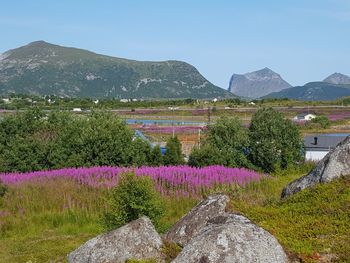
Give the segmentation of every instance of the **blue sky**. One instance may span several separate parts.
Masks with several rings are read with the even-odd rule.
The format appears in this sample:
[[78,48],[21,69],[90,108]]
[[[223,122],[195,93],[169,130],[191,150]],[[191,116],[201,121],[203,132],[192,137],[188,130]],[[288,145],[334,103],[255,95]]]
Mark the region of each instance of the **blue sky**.
[[30,0],[2,0],[0,4],[0,53],[36,40],[43,40],[60,45],[79,47],[103,54],[139,60],[165,60],[172,59],[185,61],[193,65],[210,81],[223,88],[227,88],[231,73],[244,73],[266,67],[270,68],[281,74],[283,78],[293,85],[301,85],[310,81],[323,79],[335,71],[350,75],[350,0],[342,0],[200,0],[128,0],[122,1],[114,0]]

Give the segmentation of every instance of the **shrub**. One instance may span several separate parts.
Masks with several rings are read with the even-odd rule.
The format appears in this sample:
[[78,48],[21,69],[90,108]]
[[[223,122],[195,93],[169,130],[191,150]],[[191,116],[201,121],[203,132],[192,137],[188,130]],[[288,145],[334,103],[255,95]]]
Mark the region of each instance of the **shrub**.
[[181,144],[177,136],[169,138],[166,145],[166,151],[164,157],[164,164],[167,165],[179,165],[184,163],[184,161],[182,153]]
[[109,201],[110,206],[109,211],[105,213],[103,222],[105,229],[110,230],[117,228],[133,220],[135,220],[142,216],[146,216],[149,217],[156,227],[160,218],[164,212],[164,206],[160,195],[156,190],[150,177],[144,176],[137,176],[133,173],[127,173],[121,176],[119,183],[116,187],[112,189]]
[[164,255],[165,257],[165,262],[170,262],[175,259],[180,252],[181,252],[182,248],[178,245],[176,243],[170,242],[166,240],[164,240],[163,245],[161,249],[161,251]]
[[163,162],[163,157],[160,146],[158,145],[155,145],[151,151],[150,156],[150,165],[154,166],[158,166],[162,165],[164,161]]
[[312,124],[317,124],[323,128],[325,129],[330,127],[330,123],[331,124],[329,119],[325,116],[318,116],[314,118],[309,122]]
[[285,119],[282,114],[271,108],[266,108],[258,110],[253,116],[250,127],[250,142],[249,155],[250,159],[255,166],[259,167],[266,172],[273,172],[277,169],[283,169],[290,165],[292,165],[302,160],[302,143],[299,131],[295,125],[289,120]]
[[4,196],[6,194],[7,190],[8,190],[6,185],[3,184],[1,180],[0,181],[0,198]]
[[205,145],[201,148],[194,148],[189,156],[188,165],[196,167],[203,167],[211,165],[222,165],[226,162],[221,153],[219,149],[208,144],[206,145]]
[[192,166],[200,167],[217,164],[232,167],[240,167],[253,168],[253,166],[248,159],[246,153],[249,146],[249,139],[247,129],[243,127],[241,122],[236,118],[221,117],[215,124],[209,126],[207,139],[204,146],[200,149],[195,148],[192,152],[189,158],[189,164]]

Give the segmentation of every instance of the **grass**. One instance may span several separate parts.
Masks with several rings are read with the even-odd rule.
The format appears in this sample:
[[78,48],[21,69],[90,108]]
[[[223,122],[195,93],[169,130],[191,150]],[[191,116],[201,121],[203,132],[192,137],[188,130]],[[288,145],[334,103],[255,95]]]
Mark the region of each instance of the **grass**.
[[[320,185],[310,190],[303,191],[285,200],[280,200],[280,195],[283,188],[287,183],[307,173],[314,165],[306,164],[298,168],[279,172],[260,181],[248,184],[245,188],[239,187],[232,188],[226,192],[231,198],[229,209],[243,214],[275,236],[292,257],[303,262],[316,262],[320,260],[333,260],[337,262],[350,262],[350,254],[347,247],[350,242],[350,179],[342,178],[331,183]],[[106,190],[90,188],[68,180],[56,179],[38,183],[27,183],[17,186],[11,186],[5,196],[0,199],[0,262],[65,262],[67,254],[91,238],[103,232],[100,224],[101,216],[107,207],[105,201],[108,194]],[[198,200],[183,198],[179,199],[164,197],[166,212],[160,221],[160,232],[164,232],[195,205]],[[177,248],[169,245],[165,248],[172,257],[178,253]]]
[[[11,186],[6,194],[0,201],[0,262],[8,263],[17,262],[65,262],[67,254],[72,251],[91,238],[103,232],[100,222],[102,215],[106,209],[106,200],[109,193],[105,190],[83,186],[71,180],[57,179],[33,183],[25,183],[18,186]],[[198,200],[184,198],[176,199],[164,197],[166,212],[160,221],[161,225],[160,232],[164,232],[181,217],[189,211]]]
[[350,258],[350,253],[348,245],[350,244],[350,178],[343,178],[327,184],[320,185],[312,189],[303,191],[285,200],[280,200],[280,193],[287,182],[292,180],[296,177],[307,172],[308,168],[307,166],[297,171],[284,173],[262,181],[258,183],[252,183],[245,189],[239,192],[231,193],[231,209],[240,212],[271,233],[278,239],[290,256],[303,262],[317,262],[320,260],[334,260],[337,262],[349,262]]

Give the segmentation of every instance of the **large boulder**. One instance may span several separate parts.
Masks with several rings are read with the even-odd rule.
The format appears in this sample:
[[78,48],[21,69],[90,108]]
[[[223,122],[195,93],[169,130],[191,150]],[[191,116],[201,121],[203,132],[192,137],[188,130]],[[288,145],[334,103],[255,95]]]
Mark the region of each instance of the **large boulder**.
[[281,196],[283,198],[287,197],[296,193],[306,188],[310,188],[317,184],[329,182],[335,179],[345,175],[350,175],[350,135],[345,140],[339,143],[336,148],[328,153],[317,165],[310,173],[288,184],[283,190]]
[[225,209],[229,199],[226,195],[213,195],[202,201],[197,205],[187,214],[175,224],[173,226],[166,235],[167,240],[184,246],[206,225],[209,220],[217,216],[225,213]]
[[134,221],[133,221],[126,225],[105,234],[102,234],[88,241],[80,247],[68,255],[68,262],[71,263],[106,263],[110,262],[117,263],[122,263],[129,259],[155,259],[162,262],[161,257],[160,249],[162,245],[162,241],[149,218],[145,217],[142,217]]
[[184,247],[182,251],[173,261],[173,263],[221,263],[242,262],[247,263],[252,262],[279,263],[288,262],[288,259],[280,244],[271,234],[254,224],[248,219],[240,215],[227,213],[209,220],[206,226]]

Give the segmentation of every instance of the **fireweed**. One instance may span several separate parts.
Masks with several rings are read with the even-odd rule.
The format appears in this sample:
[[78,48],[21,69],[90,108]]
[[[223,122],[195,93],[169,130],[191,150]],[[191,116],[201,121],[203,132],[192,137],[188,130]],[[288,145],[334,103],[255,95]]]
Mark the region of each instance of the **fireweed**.
[[175,195],[180,197],[195,196],[199,196],[214,191],[226,190],[237,187],[242,187],[246,184],[252,181],[257,181],[265,175],[263,175],[247,169],[239,168],[229,168],[221,166],[210,166],[202,168],[198,168],[186,166],[170,166],[129,168],[101,166],[103,167],[79,168],[69,168],[45,171],[39,171],[23,173],[6,173],[0,174],[0,179],[4,184],[11,185],[16,185],[30,181],[43,181],[52,178],[65,178],[77,181],[81,184],[99,188],[97,187],[111,188],[117,184],[121,174],[129,172],[135,172],[136,176],[149,176],[153,180],[158,191],[163,195]]

